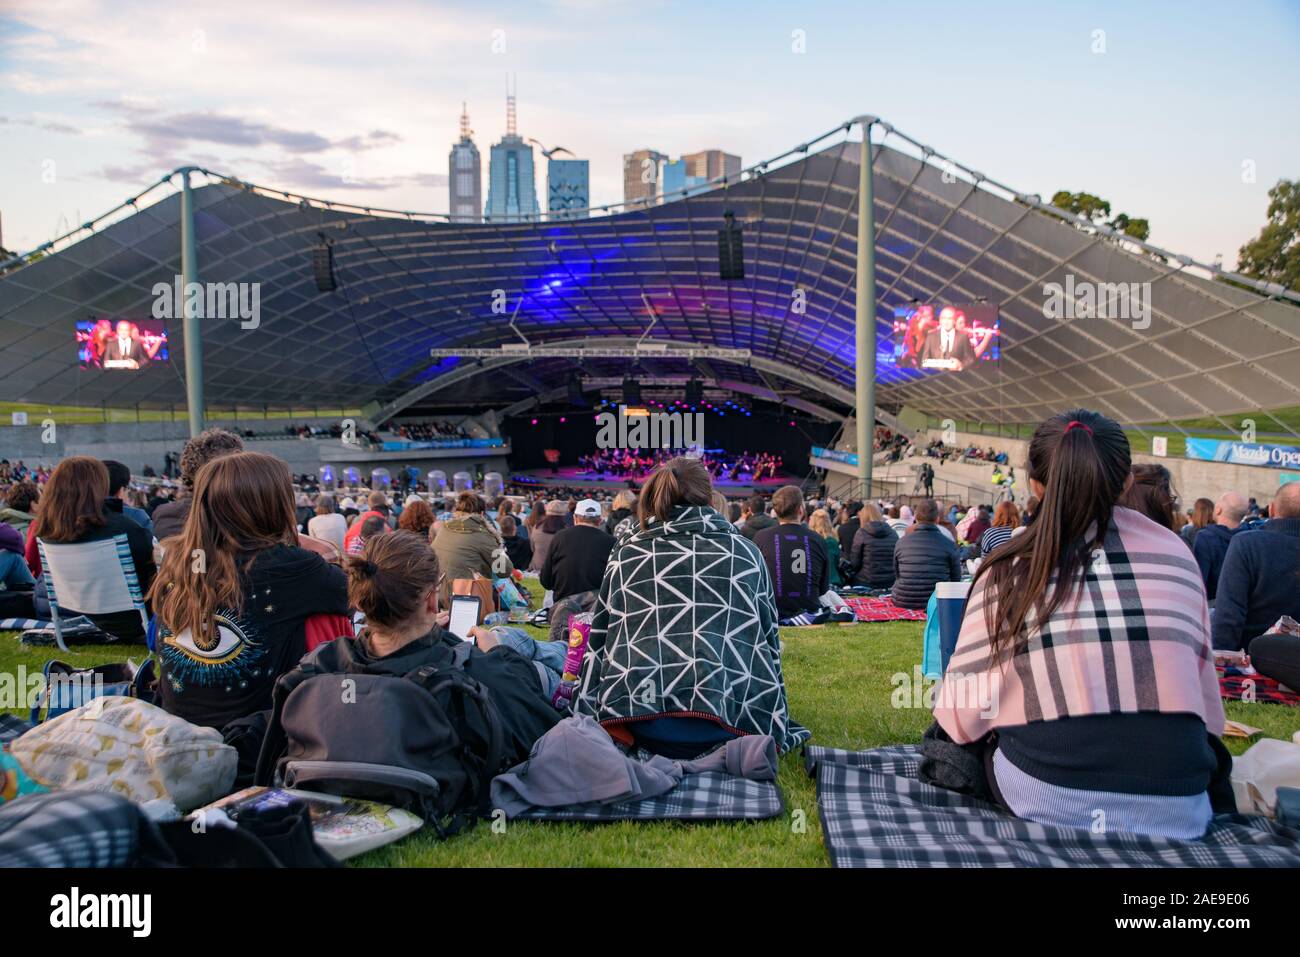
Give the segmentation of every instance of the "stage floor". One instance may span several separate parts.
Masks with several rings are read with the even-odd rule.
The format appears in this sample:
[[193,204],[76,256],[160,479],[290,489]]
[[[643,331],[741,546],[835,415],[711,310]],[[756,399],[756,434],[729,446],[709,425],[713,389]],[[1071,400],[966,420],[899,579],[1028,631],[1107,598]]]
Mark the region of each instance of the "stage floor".
[[[557,472],[547,468],[511,472],[512,479],[526,479],[523,484],[550,487],[562,486],[595,489],[610,492],[628,488],[629,477],[607,473],[593,474],[585,472],[575,466],[560,466]],[[798,479],[789,475],[779,474],[774,478],[765,478],[757,484],[750,481],[744,475],[733,481],[724,476],[714,480],[714,487],[729,497],[738,497],[750,494],[756,490],[769,493],[787,484],[800,484]],[[631,478],[637,489],[644,485],[649,476]]]

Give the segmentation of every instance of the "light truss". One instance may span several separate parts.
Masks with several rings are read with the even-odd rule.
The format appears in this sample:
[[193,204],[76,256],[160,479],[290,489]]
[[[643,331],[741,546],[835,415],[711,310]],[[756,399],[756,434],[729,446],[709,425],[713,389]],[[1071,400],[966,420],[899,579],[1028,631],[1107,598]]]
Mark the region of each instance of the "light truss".
[[717,359],[735,362],[747,362],[752,356],[748,348],[729,348],[648,341],[629,346],[552,346],[517,343],[506,343],[496,348],[433,348],[427,354],[432,358],[456,358],[479,359],[507,357],[518,360],[552,358],[635,358]]

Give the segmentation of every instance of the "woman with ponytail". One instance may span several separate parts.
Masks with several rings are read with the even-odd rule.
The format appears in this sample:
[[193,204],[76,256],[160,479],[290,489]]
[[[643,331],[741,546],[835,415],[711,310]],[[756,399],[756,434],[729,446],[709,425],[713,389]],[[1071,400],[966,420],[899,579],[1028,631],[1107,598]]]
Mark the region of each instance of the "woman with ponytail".
[[809,733],[790,718],[782,673],[774,594],[768,569],[758,548],[713,508],[711,475],[698,459],[679,457],[668,461],[647,481],[638,500],[638,523],[619,538],[606,567],[591,627],[590,643],[573,708],[597,719],[615,739],[672,758],[691,758],[732,737],[749,734],[772,735],[779,750],[789,750],[806,740]]
[[957,644],[938,693],[934,715],[939,727],[959,745],[981,745],[993,797],[1015,815],[1047,824],[1120,830],[1180,838],[1199,838],[1211,819],[1211,790],[1218,799],[1226,754],[1218,740],[1225,724],[1211,647],[1205,587],[1184,543],[1167,527],[1120,503],[1133,480],[1128,439],[1115,421],[1082,408],[1052,417],[1037,428],[1028,450],[1029,486],[1040,502],[1031,524],[987,555],[974,580]]
[[159,705],[190,722],[220,728],[233,720],[270,707],[275,679],[292,668],[306,652],[305,622],[312,614],[348,614],[346,579],[342,571],[299,545],[291,475],[284,461],[264,453],[238,452],[209,461],[195,474],[191,505],[181,533],[167,541],[164,557],[149,596],[162,628],[156,646],[160,661]]

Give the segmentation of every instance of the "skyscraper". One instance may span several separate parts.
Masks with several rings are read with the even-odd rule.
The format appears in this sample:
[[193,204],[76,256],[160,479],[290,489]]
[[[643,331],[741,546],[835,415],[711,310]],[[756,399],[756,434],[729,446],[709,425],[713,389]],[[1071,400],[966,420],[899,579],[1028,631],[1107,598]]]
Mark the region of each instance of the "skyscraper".
[[478,220],[482,207],[481,157],[472,139],[473,132],[470,128],[466,107],[463,103],[460,124],[460,140],[453,146],[449,156],[449,212],[454,222],[474,222]]
[[488,198],[485,213],[488,218],[496,221],[535,218],[539,213],[535,183],[532,147],[517,134],[515,94],[507,91],[507,132],[500,142],[491,147]]
[[633,204],[639,201],[654,202],[660,191],[661,165],[669,158],[664,154],[652,149],[643,149],[624,155],[624,203]]
[[672,201],[705,189],[707,181],[704,177],[689,174],[687,161],[683,158],[676,161],[664,163],[662,167],[661,186],[661,195],[665,201]]
[[682,159],[687,165],[686,175],[711,180],[726,176],[730,177],[740,173],[742,166],[741,157],[723,152],[717,149],[711,149],[683,155]]
[[585,211],[590,205],[589,176],[589,160],[549,158],[548,162],[547,191],[548,199],[547,209],[552,218],[569,218],[584,217],[588,215]]

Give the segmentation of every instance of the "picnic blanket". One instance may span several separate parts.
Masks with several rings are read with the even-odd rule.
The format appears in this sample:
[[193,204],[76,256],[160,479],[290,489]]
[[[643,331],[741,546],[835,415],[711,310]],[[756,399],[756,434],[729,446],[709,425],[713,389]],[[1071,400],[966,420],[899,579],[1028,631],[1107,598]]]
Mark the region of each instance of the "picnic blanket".
[[719,771],[685,775],[680,784],[666,793],[655,797],[615,804],[589,803],[564,807],[534,807],[516,816],[516,820],[594,821],[641,820],[717,820],[766,819],[781,815],[785,806],[777,783],[740,777]]
[[1273,679],[1257,673],[1252,675],[1226,674],[1219,668],[1219,681],[1221,697],[1230,700],[1242,700],[1280,704],[1290,706],[1300,706],[1300,695]]
[[9,742],[34,727],[31,723],[15,715],[0,712],[0,749]]
[[2,618],[0,622],[0,631],[23,631],[37,629],[53,628],[53,622],[49,620],[22,618]]
[[1217,815],[1201,840],[1175,840],[1116,831],[1104,833],[1038,824],[1011,816],[989,803],[924,783],[916,777],[921,755],[918,746],[906,745],[859,752],[813,746],[804,748],[806,768],[815,779],[824,838],[835,867],[1300,867],[1300,831],[1280,826],[1265,818],[1231,814]]
[[891,597],[874,597],[842,595],[845,602],[854,612],[858,622],[874,622],[904,620],[925,621],[926,611],[905,609],[895,605]]

